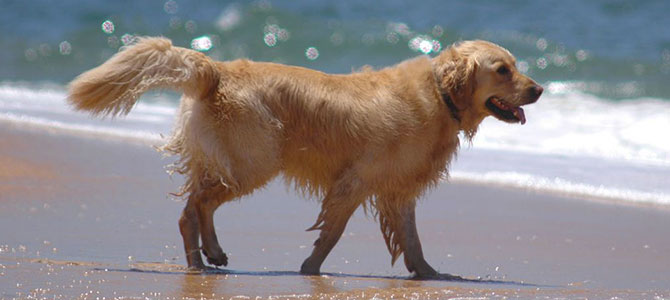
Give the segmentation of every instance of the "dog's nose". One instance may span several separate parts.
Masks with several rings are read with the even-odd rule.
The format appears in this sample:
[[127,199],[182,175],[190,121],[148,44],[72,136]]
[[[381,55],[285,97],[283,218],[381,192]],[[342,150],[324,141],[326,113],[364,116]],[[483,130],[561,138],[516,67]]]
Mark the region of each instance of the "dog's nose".
[[530,100],[531,98],[531,103],[537,101],[543,92],[544,91],[543,87],[542,87],[538,85],[533,85],[528,89],[528,93]]

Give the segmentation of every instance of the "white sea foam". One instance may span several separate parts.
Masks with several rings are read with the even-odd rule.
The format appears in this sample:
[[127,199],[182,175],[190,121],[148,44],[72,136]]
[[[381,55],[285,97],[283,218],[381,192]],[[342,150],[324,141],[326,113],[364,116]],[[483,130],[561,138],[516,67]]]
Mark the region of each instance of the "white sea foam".
[[585,197],[590,198],[631,202],[639,204],[662,205],[670,205],[670,194],[659,192],[651,192],[631,189],[611,187],[600,185],[594,185],[583,183],[574,182],[567,179],[556,177],[551,178],[539,176],[532,174],[513,172],[498,172],[493,171],[484,173],[468,172],[452,172],[451,177],[451,181],[464,181],[520,188],[530,190],[546,191],[564,195]]
[[11,113],[4,113],[0,112],[0,122],[8,122],[15,126],[35,128],[47,131],[65,133],[81,136],[130,141],[155,145],[159,144],[165,141],[162,135],[148,131],[122,129],[102,126],[72,123],[67,123],[60,121],[56,121],[43,118],[23,115],[18,115]]
[[[451,168],[452,179],[556,192],[581,196],[614,199],[639,203],[670,205],[670,135],[666,132],[670,127],[670,102],[659,99],[635,99],[619,101],[604,100],[594,96],[553,88],[539,102],[526,107],[527,125],[509,125],[489,117],[484,121],[471,146],[464,144]],[[61,87],[37,87],[3,82],[0,86],[0,121],[20,126],[29,126],[83,136],[156,144],[163,141],[162,135],[170,134],[176,108],[176,99],[145,97],[128,116],[111,119],[94,118],[85,113],[73,112],[65,100],[65,90]]]
[[5,83],[0,85],[0,121],[12,123],[16,126],[38,128],[54,132],[58,132],[91,137],[139,142],[150,144],[156,144],[164,140],[161,136],[169,133],[176,109],[174,104],[170,105],[163,99],[155,99],[154,102],[163,100],[160,104],[151,104],[139,103],[129,115],[118,118],[94,118],[85,113],[76,112],[67,104],[65,91],[61,88],[50,86],[46,88],[42,86],[37,87],[16,85]]

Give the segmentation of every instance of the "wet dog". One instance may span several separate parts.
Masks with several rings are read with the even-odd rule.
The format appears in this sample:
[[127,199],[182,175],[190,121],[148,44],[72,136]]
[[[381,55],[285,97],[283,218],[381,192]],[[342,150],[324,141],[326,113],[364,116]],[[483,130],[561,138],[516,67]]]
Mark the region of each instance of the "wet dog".
[[522,105],[536,102],[544,90],[537,83],[517,70],[514,57],[503,48],[487,41],[465,41],[449,47],[433,58],[422,56],[379,70],[366,69],[352,74],[334,75],[299,67],[245,60],[217,62],[198,52],[174,46],[165,38],[141,38],[137,43],[122,50],[100,66],[81,75],[69,85],[69,100],[76,109],[104,115],[127,114],[143,92],[155,88],[171,88],[183,92],[177,123],[169,141],[162,150],[181,156],[176,169],[187,178],[182,192],[188,199],[179,222],[189,268],[201,270],[206,268],[200,254],[201,249],[210,265],[227,265],[228,261],[218,242],[213,223],[214,212],[222,204],[252,192],[279,174],[303,191],[322,198],[322,209],[310,230],[321,230],[312,253],[301,266],[301,274],[318,274],[323,261],[340,238],[350,217],[359,206],[365,205],[375,212],[393,262],[403,253],[406,268],[420,278],[457,278],[436,272],[424,259],[415,221],[416,199],[439,182],[458,148],[460,131],[467,139],[474,136],[481,121],[488,115],[509,123],[526,123]]

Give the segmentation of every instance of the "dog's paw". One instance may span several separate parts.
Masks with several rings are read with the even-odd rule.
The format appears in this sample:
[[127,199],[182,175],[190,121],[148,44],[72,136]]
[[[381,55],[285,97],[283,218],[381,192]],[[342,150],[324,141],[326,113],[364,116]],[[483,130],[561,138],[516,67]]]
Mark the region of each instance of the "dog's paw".
[[310,263],[309,259],[306,259],[301,266],[300,271],[301,274],[306,275],[320,275],[320,266],[315,266],[314,264]]
[[437,277],[436,279],[448,281],[464,281],[465,279],[463,277],[446,273],[438,273]]
[[225,253],[224,254],[222,250],[217,251],[212,255],[211,255],[206,251],[203,248],[203,253],[206,257],[209,264],[217,266],[227,266],[228,262],[228,259]]
[[204,272],[208,269],[203,265],[201,266],[191,266],[187,267],[186,272],[188,274],[199,274]]
[[228,274],[229,272],[228,270],[216,268],[217,267],[213,267],[202,265],[204,266],[198,267],[188,267],[185,271],[186,274]]

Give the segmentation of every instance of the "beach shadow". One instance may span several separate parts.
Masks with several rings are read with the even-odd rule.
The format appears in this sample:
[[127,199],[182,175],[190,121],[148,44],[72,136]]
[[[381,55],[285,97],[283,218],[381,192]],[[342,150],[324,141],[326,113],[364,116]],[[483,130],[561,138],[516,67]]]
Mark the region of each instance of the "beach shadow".
[[542,285],[515,281],[496,280],[475,278],[467,278],[444,273],[440,273],[439,276],[430,278],[420,278],[409,276],[395,276],[373,275],[348,274],[340,273],[321,273],[321,275],[305,275],[295,272],[296,273],[301,276],[325,276],[323,275],[334,277],[353,278],[382,279],[401,280],[421,282],[438,281],[444,282],[463,283],[486,284],[497,284],[518,286],[525,287],[559,287],[557,286]]
[[[94,270],[102,270],[116,272],[136,272],[172,275],[202,276],[221,275],[253,276],[272,277],[287,277],[292,276],[306,278],[325,278],[329,277],[336,278],[393,280],[421,282],[433,282],[438,281],[456,283],[479,284],[486,284],[507,285],[521,287],[561,288],[561,286],[556,285],[536,284],[518,281],[471,278],[462,277],[444,273],[440,273],[439,276],[431,278],[418,278],[410,276],[389,276],[385,275],[334,273],[323,272],[319,275],[305,275],[295,271],[250,271],[215,268],[210,267],[205,271],[190,271],[185,268],[181,267],[175,269],[131,267],[129,269],[115,268],[94,268]],[[160,264],[150,264],[155,266]]]

